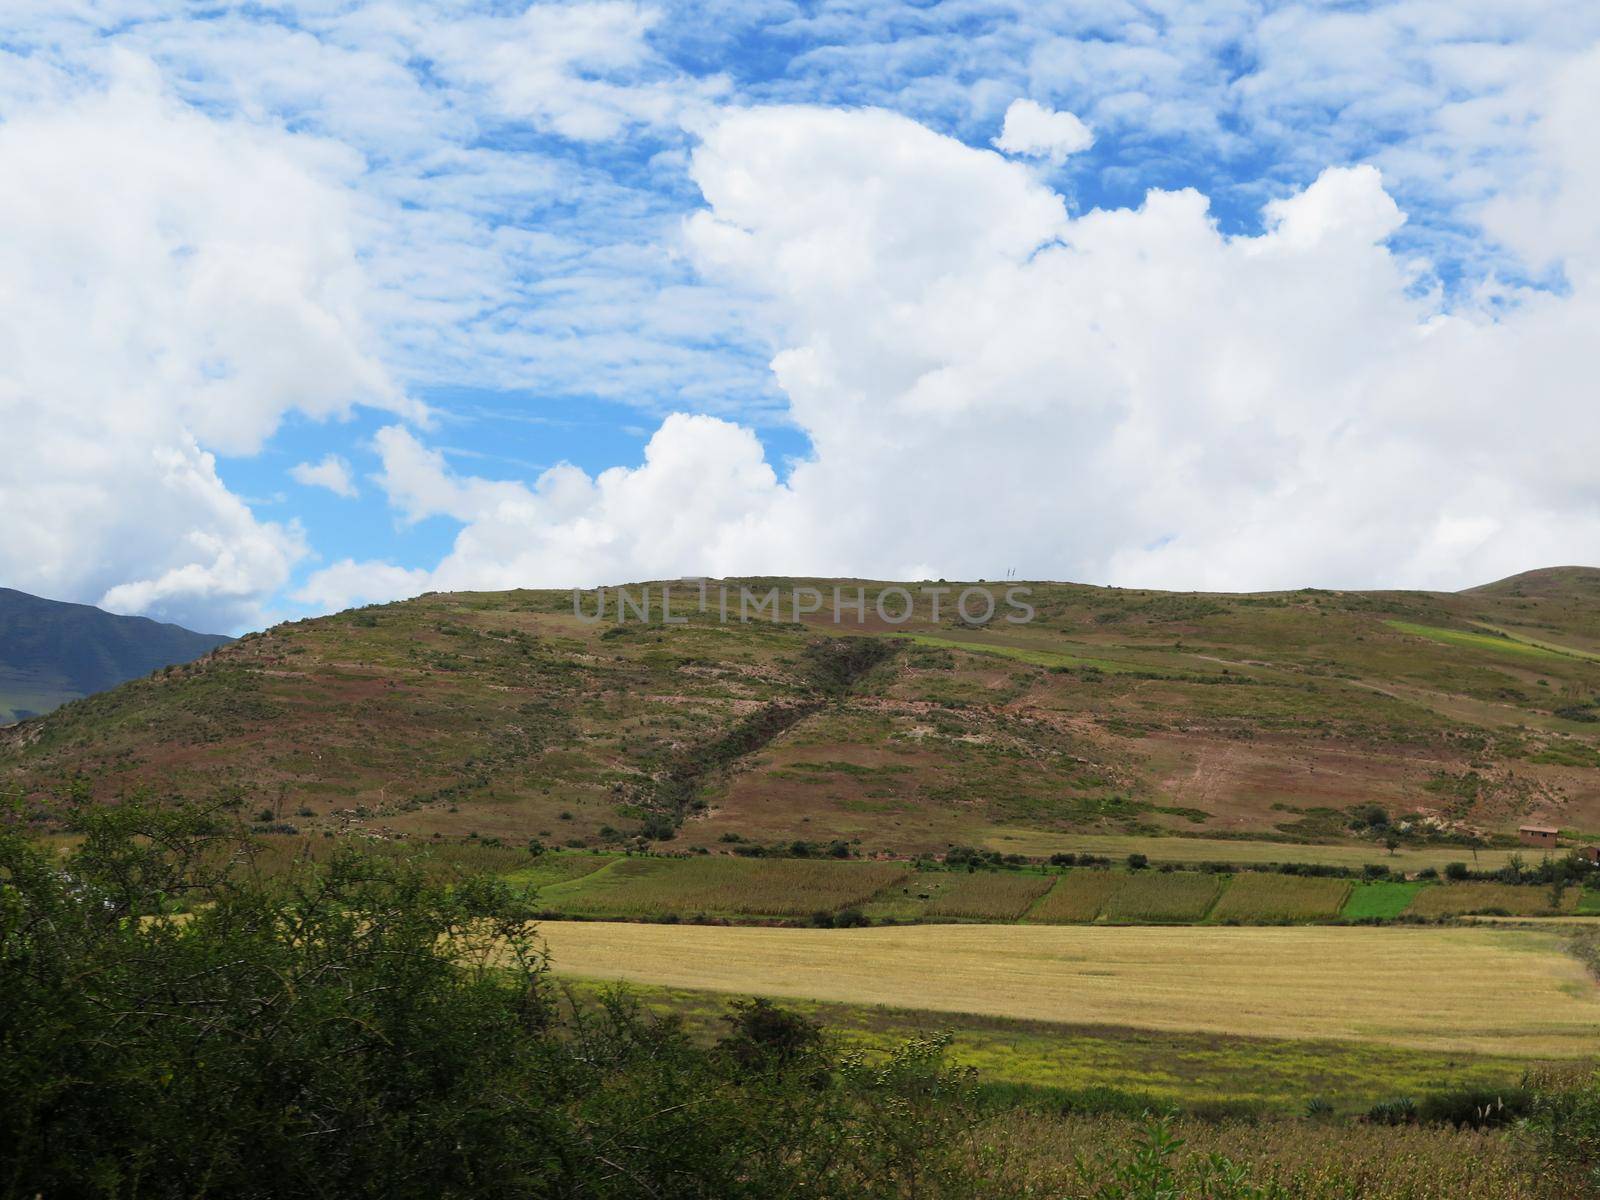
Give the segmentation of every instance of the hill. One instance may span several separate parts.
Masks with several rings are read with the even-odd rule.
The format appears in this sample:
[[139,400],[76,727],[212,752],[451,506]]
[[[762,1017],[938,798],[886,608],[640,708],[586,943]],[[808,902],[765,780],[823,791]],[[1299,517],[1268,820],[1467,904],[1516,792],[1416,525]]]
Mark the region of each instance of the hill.
[[[703,613],[693,585],[674,584],[674,619],[584,621],[566,592],[445,593],[281,626],[245,637],[200,661],[84,699],[0,733],[0,789],[25,793],[44,816],[76,775],[107,797],[142,785],[181,795],[237,794],[262,824],[305,833],[356,831],[391,838],[473,838],[611,848],[648,842],[713,852],[799,840],[823,849],[837,839],[853,854],[939,852],[955,843],[1039,855],[1074,848],[1074,835],[1346,844],[1382,857],[1386,843],[1512,843],[1518,823],[1539,819],[1583,838],[1600,833],[1600,604],[1523,587],[1461,593],[1304,591],[1251,595],[1178,593],[1033,583],[1031,623],[952,612],[953,588],[936,619],[930,596],[918,596],[913,618],[897,625],[874,607],[889,585],[856,581],[724,581],[728,589],[782,590],[784,620],[720,621],[715,582]],[[864,616],[792,611],[790,589],[865,589]]]
[[54,601],[0,587],[0,725],[48,711],[65,702],[95,693],[175,663],[187,662],[231,641],[227,637],[203,634],[140,617],[114,615],[91,606]]

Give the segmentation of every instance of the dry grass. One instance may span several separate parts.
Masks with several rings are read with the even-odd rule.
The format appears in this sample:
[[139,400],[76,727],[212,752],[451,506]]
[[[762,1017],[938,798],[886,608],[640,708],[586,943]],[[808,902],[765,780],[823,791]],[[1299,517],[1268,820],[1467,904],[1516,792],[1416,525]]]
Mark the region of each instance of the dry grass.
[[1102,910],[1102,919],[1118,922],[1198,922],[1205,917],[1223,882],[1222,877],[1194,872],[1142,872],[1128,875],[1107,900]]
[[1576,1057],[1593,1053],[1593,1029],[1600,1020],[1600,991],[1554,933],[1483,928],[1239,927],[1131,927],[956,924],[841,930],[548,922],[543,925],[558,973],[706,989],[1058,1022],[1289,1038],[1342,1039],[1523,1057]]
[[1421,889],[1406,910],[1408,914],[1424,916],[1447,916],[1491,912],[1513,915],[1550,915],[1575,912],[1581,895],[1581,888],[1567,886],[1557,906],[1548,887],[1519,886],[1486,882],[1468,882],[1432,886]]
[[[1177,1121],[1170,1131],[1183,1142],[1172,1160],[1185,1196],[1203,1194],[1197,1182],[1210,1155],[1218,1153],[1249,1169],[1250,1182],[1259,1188],[1273,1182],[1283,1190],[1272,1194],[1313,1200],[1567,1200],[1586,1193],[1582,1182],[1553,1173],[1539,1161],[1530,1142],[1504,1132],[1480,1132],[1435,1128],[1279,1121],[1258,1123]],[[1102,1117],[1008,1117],[985,1132],[1006,1166],[1009,1194],[1086,1195],[1112,1180],[1106,1160],[1127,1158],[1147,1136],[1146,1126],[1131,1120]],[[1081,1158],[1088,1178],[1078,1172]]]
[[929,904],[927,914],[936,917],[1003,920],[1019,920],[1039,898],[1049,891],[1053,880],[1051,876],[1005,872],[974,872],[956,881]]
[[1123,881],[1125,876],[1108,870],[1071,870],[1060,877],[1053,888],[1028,914],[1029,920],[1043,922],[1090,922],[1094,920],[1111,894]]
[[1236,876],[1211,912],[1212,920],[1265,921],[1299,921],[1331,919],[1337,916],[1352,890],[1350,881],[1340,879],[1291,876],[1261,873],[1247,873]]
[[554,885],[541,892],[540,903],[553,909],[576,914],[607,916],[711,915],[800,916],[862,904],[879,891],[903,882],[911,872],[898,863],[847,863],[807,860],[753,860],[726,858],[661,859],[623,859],[571,883]]

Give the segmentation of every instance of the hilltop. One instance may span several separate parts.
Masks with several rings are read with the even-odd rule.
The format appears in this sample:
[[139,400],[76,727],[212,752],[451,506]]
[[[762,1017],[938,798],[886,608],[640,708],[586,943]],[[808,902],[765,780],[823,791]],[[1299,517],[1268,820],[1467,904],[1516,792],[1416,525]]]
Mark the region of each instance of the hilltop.
[[303,833],[354,831],[389,837],[469,837],[613,848],[641,842],[725,852],[743,843],[844,843],[853,854],[939,852],[955,843],[1045,855],[1088,833],[1334,843],[1508,841],[1519,823],[1536,819],[1584,836],[1600,832],[1600,606],[1587,589],[1600,572],[1564,567],[1461,593],[1303,591],[1249,595],[1176,593],[1055,584],[1029,586],[1032,622],[966,621],[946,603],[936,622],[925,598],[903,625],[883,620],[872,602],[888,584],[824,580],[727,581],[728,586],[865,590],[867,612],[738,623],[686,603],[676,623],[580,619],[569,592],[442,593],[278,626],[0,733],[0,789],[24,793],[44,818],[75,777],[106,798],[141,787],[178,795],[236,794],[260,823]]
[[193,660],[232,640],[223,636],[196,633],[176,625],[157,622],[146,618],[116,615],[91,606],[50,600],[0,587],[0,725],[51,710],[61,704],[137,678],[168,665]]

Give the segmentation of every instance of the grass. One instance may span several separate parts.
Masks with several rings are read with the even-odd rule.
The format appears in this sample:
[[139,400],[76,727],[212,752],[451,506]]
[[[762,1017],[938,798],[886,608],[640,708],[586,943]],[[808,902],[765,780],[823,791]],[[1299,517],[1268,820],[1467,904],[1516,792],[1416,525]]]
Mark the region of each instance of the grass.
[[572,976],[866,1005],[904,1005],[909,997],[928,1011],[1083,1025],[1302,1040],[1374,1042],[1436,1052],[1478,1053],[1524,1059],[1592,1056],[1600,995],[1581,962],[1563,952],[1561,934],[1479,927],[1134,927],[956,924],[837,930],[546,921],[542,926],[557,972]]
[[930,902],[926,910],[929,916],[963,919],[1016,920],[1023,916],[1039,898],[1051,889],[1053,876],[1008,872],[979,871],[962,876]]
[[1055,923],[1068,922],[1091,922],[1098,916],[1106,901],[1125,878],[1122,874],[1103,870],[1073,869],[1058,878],[1054,887],[1028,912],[1028,920]]
[[1600,891],[1586,889],[1581,896],[1576,909],[1577,913],[1587,915],[1600,915]]
[[1390,619],[1385,624],[1398,631],[1447,645],[1470,649],[1483,650],[1529,659],[1559,659],[1572,656],[1562,652],[1503,636],[1434,627]]
[[[908,1038],[943,1032],[951,1035],[950,1060],[979,1070],[985,1082],[1070,1094],[1108,1087],[1193,1109],[1254,1106],[1298,1114],[1310,1096],[1334,1098],[1344,1110],[1360,1111],[1395,1094],[1419,1095],[1458,1086],[1508,1087],[1516,1083],[1527,1062],[1498,1055],[1469,1056],[1347,1041],[1313,1041],[1160,1031],[1014,1019],[916,1009],[800,1000],[785,1000],[785,1004],[818,1021],[845,1046],[878,1053]],[[708,1042],[726,1033],[727,994],[704,990],[630,984],[632,998],[656,1013],[676,1015],[696,1039]],[[608,985],[587,981],[571,981],[578,996],[590,999]]]
[[1294,876],[1260,873],[1246,873],[1235,877],[1212,910],[1210,919],[1218,921],[1309,921],[1330,919],[1338,915],[1351,890],[1351,883],[1343,879]]
[[1418,882],[1375,881],[1354,884],[1339,915],[1351,920],[1379,918],[1392,919],[1401,915],[1424,885]]
[[541,890],[585,876],[616,861],[613,856],[576,852],[557,852],[544,854],[532,860],[531,864],[503,875],[506,881],[516,886]]
[[1423,887],[1413,899],[1406,912],[1411,915],[1436,917],[1483,913],[1504,913],[1508,915],[1537,915],[1574,912],[1581,896],[1579,887],[1566,887],[1558,905],[1554,904],[1549,887],[1511,885],[1488,882],[1466,882]]
[[609,916],[693,916],[699,914],[735,916],[803,916],[863,904],[877,892],[904,882],[911,872],[899,863],[844,863],[808,860],[751,860],[732,858],[634,858],[613,860],[608,866],[566,883],[558,883],[541,891],[540,903],[553,910],[580,915]]
[[1114,922],[1158,923],[1199,921],[1205,917],[1223,883],[1222,877],[1194,872],[1142,872],[1127,875],[1107,899],[1101,913],[1102,919]]
[[922,646],[1004,658],[1044,667],[1091,667],[1106,673],[1134,672],[1149,669],[1131,663],[1058,651],[1046,651],[1027,647],[985,642],[966,641],[932,636],[906,634],[902,639]]

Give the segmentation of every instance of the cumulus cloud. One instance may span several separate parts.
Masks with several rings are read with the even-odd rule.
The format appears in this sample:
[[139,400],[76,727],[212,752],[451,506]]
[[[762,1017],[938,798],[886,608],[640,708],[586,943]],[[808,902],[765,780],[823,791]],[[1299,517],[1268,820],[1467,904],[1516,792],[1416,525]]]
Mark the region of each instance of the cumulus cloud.
[[[398,427],[384,439],[385,487],[407,515],[446,513],[465,523],[452,552],[429,579],[433,587],[581,584],[692,573],[772,572],[993,578],[1014,565],[1030,574],[1180,588],[1379,584],[1456,587],[1600,548],[1600,485],[1591,468],[1600,415],[1583,383],[1594,371],[1595,286],[1524,295],[1508,310],[1442,309],[1420,265],[1396,256],[1386,244],[1405,219],[1373,167],[1337,167],[1267,206],[1262,235],[1224,235],[1197,191],[1151,192],[1140,207],[1068,216],[1061,199],[1025,168],[886,112],[783,107],[730,112],[696,150],[692,170],[708,205],[686,229],[701,269],[769,297],[782,329],[773,369],[814,452],[780,482],[746,429],[680,414],[661,425],[640,465],[589,475],[563,466],[527,485],[462,478]],[[1557,151],[1550,170],[1572,177]]]
[[55,95],[11,114],[0,127],[0,425],[8,451],[0,491],[9,531],[0,542],[0,577],[23,589],[225,629],[256,619],[262,599],[284,584],[305,546],[297,525],[259,520],[218,477],[215,453],[253,453],[291,409],[321,419],[364,403],[420,418],[372,352],[364,319],[365,286],[350,232],[352,217],[343,181],[356,166],[345,153],[322,142],[214,120],[164,96],[146,63],[126,55],[114,61],[108,89]]
[[1094,135],[1087,125],[1072,112],[1051,110],[1029,99],[1017,99],[1006,110],[1001,134],[993,141],[996,148],[1009,154],[1043,158],[1059,163],[1071,155],[1090,148],[1094,142]]
[[358,494],[348,463],[338,455],[330,453],[317,463],[302,462],[291,467],[289,473],[292,479],[303,486],[323,488],[343,498],[355,498]]

